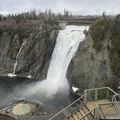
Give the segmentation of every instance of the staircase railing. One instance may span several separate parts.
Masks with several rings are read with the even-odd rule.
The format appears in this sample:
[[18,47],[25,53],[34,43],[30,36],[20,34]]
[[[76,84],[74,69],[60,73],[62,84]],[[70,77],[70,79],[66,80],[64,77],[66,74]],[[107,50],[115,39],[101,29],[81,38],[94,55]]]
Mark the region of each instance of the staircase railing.
[[116,111],[120,114],[120,94],[116,95],[114,95],[112,101],[115,107]]
[[[108,87],[104,87],[100,88],[88,89],[84,91],[84,95],[79,98],[68,106],[56,114],[51,118],[48,120],[63,120],[68,117],[72,115],[72,114],[83,106],[86,105],[84,104],[90,101],[96,101],[102,99],[108,99],[111,103],[114,99],[115,101],[115,98],[113,99],[114,94],[115,96],[118,95],[117,93],[110,88]],[[89,114],[93,113],[93,111],[94,111],[95,119],[95,120],[99,120],[99,115],[101,114],[100,112],[100,108],[99,110],[97,106],[96,108],[93,108],[95,109],[89,112]],[[104,114],[103,117],[105,117]],[[117,104],[116,105],[117,107]]]
[[56,114],[51,118],[48,120],[63,120],[68,117],[75,111],[77,110],[84,105],[84,95],[82,96],[76,100],[68,106],[67,107],[63,109],[59,112]]

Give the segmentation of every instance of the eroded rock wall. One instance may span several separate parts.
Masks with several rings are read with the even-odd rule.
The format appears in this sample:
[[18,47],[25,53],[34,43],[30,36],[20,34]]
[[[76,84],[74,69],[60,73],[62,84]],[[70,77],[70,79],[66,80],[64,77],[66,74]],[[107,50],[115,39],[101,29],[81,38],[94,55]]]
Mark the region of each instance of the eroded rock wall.
[[52,52],[54,48],[55,43],[58,32],[58,31],[53,28],[50,26],[46,26],[42,28],[40,27],[29,27],[31,28],[17,26],[12,28],[11,28],[10,32],[8,29],[4,30],[0,33],[0,71],[1,75],[3,75],[14,72],[13,71],[14,65],[16,61],[16,57],[24,41],[26,41],[24,46],[22,48],[20,53],[18,57],[18,63],[16,69],[16,74],[19,74],[23,76],[32,75],[33,78],[39,79],[43,79],[46,77],[47,71],[49,64]]

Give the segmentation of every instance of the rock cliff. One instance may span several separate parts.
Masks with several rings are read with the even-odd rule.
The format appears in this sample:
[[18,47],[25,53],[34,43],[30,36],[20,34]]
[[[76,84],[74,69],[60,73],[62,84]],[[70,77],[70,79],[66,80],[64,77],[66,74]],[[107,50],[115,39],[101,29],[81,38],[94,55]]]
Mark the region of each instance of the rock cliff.
[[20,53],[18,57],[16,70],[16,74],[20,75],[25,76],[31,75],[33,77],[31,78],[42,79],[46,77],[46,75],[47,71],[52,52],[54,48],[55,41],[57,36],[57,30],[53,27],[49,25],[44,25],[44,27],[34,27],[28,26],[30,27],[16,25],[14,27],[10,26],[5,28],[1,27],[0,38],[0,73],[1,75],[11,73],[13,72],[14,65],[16,61],[16,57],[24,41],[25,43],[25,44],[22,48]]
[[105,86],[109,86],[115,89],[118,87],[120,82],[119,77],[119,73],[120,69],[119,64],[120,64],[119,60],[120,56],[119,48],[118,44],[120,44],[120,37],[118,37],[120,34],[118,31],[120,28],[120,17],[119,15],[115,18],[113,18],[104,16],[102,17],[91,26],[88,32],[84,32],[86,33],[86,37],[84,41],[81,43],[80,44],[79,48],[69,67],[68,77],[72,84],[83,90],[83,89],[95,87]]

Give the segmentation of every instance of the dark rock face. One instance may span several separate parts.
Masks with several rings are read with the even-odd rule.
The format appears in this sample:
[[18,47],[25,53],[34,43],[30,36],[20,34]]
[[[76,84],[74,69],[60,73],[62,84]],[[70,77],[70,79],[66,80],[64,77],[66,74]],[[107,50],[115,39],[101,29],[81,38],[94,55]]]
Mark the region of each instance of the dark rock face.
[[[58,32],[58,31],[51,27],[52,26],[42,27],[44,28],[38,27],[30,27],[29,29],[26,27],[21,28],[23,27],[16,26],[16,27],[10,29],[13,29],[9,31],[8,29],[1,32],[0,35],[0,73],[1,75],[11,73],[13,72],[14,64],[16,61],[16,57],[24,41],[26,41],[25,45],[22,48],[20,53],[18,57],[18,63],[16,69],[16,74],[24,76],[30,75],[34,78],[39,79],[44,79],[46,76],[50,60],[55,43]],[[1,27],[0,29],[2,29]]]
[[93,45],[93,41],[90,34],[88,32],[88,34],[83,42],[81,42],[78,50],[76,55],[73,59],[69,67],[68,77],[72,84],[73,84],[82,90],[86,89],[87,88],[98,87],[103,86],[105,80],[110,80],[112,78],[112,74],[110,66],[109,56],[109,52],[107,48],[108,43],[109,45],[109,40],[106,35],[106,37],[103,41],[103,45],[100,51],[98,52],[92,47]]
[[79,48],[76,55],[73,59],[69,67],[68,74],[69,79],[73,85],[74,84],[81,89],[91,88],[104,86],[108,86],[117,91],[120,84],[120,75],[119,77],[120,69],[120,45],[119,47],[120,39],[120,15],[119,15],[114,18],[103,16],[93,24],[90,28],[88,32],[86,32],[86,36],[85,40],[81,43],[80,44]]

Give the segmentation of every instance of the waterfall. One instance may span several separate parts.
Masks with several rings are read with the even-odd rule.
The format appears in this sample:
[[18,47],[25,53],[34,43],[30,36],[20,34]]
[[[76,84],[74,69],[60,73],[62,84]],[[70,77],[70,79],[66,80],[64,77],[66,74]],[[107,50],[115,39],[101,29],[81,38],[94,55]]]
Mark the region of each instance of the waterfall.
[[69,86],[68,81],[66,77],[66,73],[69,65],[77,50],[80,42],[82,42],[84,40],[85,36],[83,32],[85,31],[83,30],[90,28],[87,26],[66,26],[66,28],[65,29],[60,31],[57,38],[56,43],[52,56],[50,64],[48,71],[47,78],[45,80],[38,82],[37,83],[32,85],[28,87],[25,93],[26,94],[30,95],[39,93],[40,94],[48,96],[48,97],[56,95],[56,93],[60,92],[67,93],[69,92]]
[[23,42],[16,56],[16,61],[14,65],[13,74],[14,76],[16,72],[16,68],[18,63],[18,58],[24,45],[26,44],[26,40],[24,41]]
[[14,73],[16,73],[16,69],[18,62],[18,58],[24,45],[26,44],[26,40],[24,40],[16,56],[16,62],[14,64],[13,73],[9,73],[8,76],[11,77],[18,76]]

